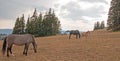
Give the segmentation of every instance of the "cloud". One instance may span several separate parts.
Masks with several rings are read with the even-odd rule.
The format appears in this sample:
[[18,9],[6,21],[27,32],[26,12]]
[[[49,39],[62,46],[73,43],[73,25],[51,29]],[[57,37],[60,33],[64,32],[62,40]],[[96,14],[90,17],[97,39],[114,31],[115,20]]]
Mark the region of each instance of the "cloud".
[[[76,21],[74,21],[68,18],[66,18],[61,20],[62,26],[61,27],[62,27],[62,29],[64,29],[64,30],[76,30],[76,29],[81,31],[88,31],[88,30],[93,30],[93,25],[92,25],[94,23],[88,21],[87,23],[84,22],[84,20],[76,20]],[[89,22],[89,23],[88,23]]]
[[[105,1],[100,1],[94,0],[96,1],[92,2],[92,0],[90,0],[87,2],[86,2],[87,0],[84,1],[80,0],[79,2],[77,1],[70,1],[66,4],[61,6],[60,9],[59,17],[60,15],[62,19],[63,17],[62,22],[61,20],[63,26],[61,27],[64,29],[74,29],[85,30],[83,31],[88,30],[93,30],[94,24],[97,20],[98,21],[106,20],[106,19],[108,8],[107,10],[105,6],[107,6],[107,9],[108,7],[105,3]],[[95,2],[96,2],[98,3],[93,3]]]
[[[25,1],[21,0],[0,0],[0,23],[11,24],[13,25],[10,25],[0,26],[0,28],[6,27],[4,28],[11,26],[9,27],[13,27],[15,21],[18,16],[20,17],[23,14],[25,14],[25,18],[27,19],[28,15],[32,15],[35,7],[39,13],[40,12],[45,13],[49,8],[53,8],[54,9],[56,14],[61,22],[63,30],[64,29],[74,29],[85,30],[92,29],[95,21],[98,20],[104,19],[106,20],[108,10],[109,6],[108,7],[108,2],[110,2],[110,0],[109,1],[107,0],[23,0]],[[9,23],[6,22],[8,21]]]
[[48,0],[44,1],[45,0],[23,0],[25,1],[21,0],[0,0],[0,6],[1,12],[0,10],[1,15],[0,13],[0,18],[4,18],[11,19],[16,18],[16,16],[20,16],[19,15],[24,13],[26,10],[30,10],[36,8],[39,10],[43,11],[47,10],[53,6],[54,4],[54,2],[51,2],[56,0],[50,0],[52,1]]
[[[81,5],[78,4],[80,3],[74,2],[70,1],[72,2],[70,2],[67,4],[61,7],[61,11],[60,16],[64,17],[64,18],[68,17],[66,18],[70,18],[74,20],[83,19],[82,17],[84,16],[88,17],[97,18],[101,16],[101,15],[105,13],[104,8],[104,6],[103,5],[99,5],[93,4],[92,6],[85,9],[84,8],[83,10]],[[95,7],[95,5],[96,5],[96,6]],[[84,6],[83,5],[83,7],[84,7]],[[102,9],[102,10],[101,11],[101,9]]]
[[77,1],[82,1],[92,3],[103,3],[107,4],[109,3],[105,0],[79,0]]

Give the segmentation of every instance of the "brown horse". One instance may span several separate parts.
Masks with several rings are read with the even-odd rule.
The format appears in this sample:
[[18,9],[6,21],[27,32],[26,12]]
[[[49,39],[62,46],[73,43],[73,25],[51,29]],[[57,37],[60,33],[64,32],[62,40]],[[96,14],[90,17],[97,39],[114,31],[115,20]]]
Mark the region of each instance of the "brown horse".
[[36,52],[37,44],[35,42],[34,36],[33,36],[30,34],[16,35],[18,34],[11,34],[7,36],[4,40],[2,50],[3,54],[5,54],[6,48],[7,46],[7,57],[9,57],[9,51],[12,55],[12,46],[13,44],[18,45],[20,46],[25,45],[23,53],[23,55],[24,55],[28,56],[27,55],[28,48],[31,42],[34,48],[34,51],[36,54],[37,50]]
[[85,36],[87,38],[90,33],[90,31],[88,31],[83,33],[82,32],[82,36]]

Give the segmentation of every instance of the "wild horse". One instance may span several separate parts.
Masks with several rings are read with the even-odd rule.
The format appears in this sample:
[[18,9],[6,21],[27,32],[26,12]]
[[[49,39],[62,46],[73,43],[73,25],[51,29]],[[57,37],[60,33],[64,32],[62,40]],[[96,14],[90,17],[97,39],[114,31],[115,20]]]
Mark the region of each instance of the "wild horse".
[[90,33],[90,31],[86,31],[88,32],[84,32],[83,31],[82,36],[85,36],[87,38]]
[[6,48],[7,46],[7,57],[9,57],[9,51],[12,55],[12,46],[13,44],[18,45],[20,46],[25,45],[23,53],[23,55],[26,55],[27,57],[27,54],[28,48],[31,42],[34,48],[34,52],[36,53],[37,52],[36,48],[37,50],[37,45],[35,41],[34,36],[33,36],[30,34],[25,34],[21,35],[15,34],[11,34],[7,36],[4,40],[2,48],[2,53],[5,54]]
[[69,39],[70,39],[72,34],[75,35],[76,35],[76,40],[79,36],[80,39],[81,36],[79,30],[70,30],[72,31],[68,31],[70,32],[69,35]]

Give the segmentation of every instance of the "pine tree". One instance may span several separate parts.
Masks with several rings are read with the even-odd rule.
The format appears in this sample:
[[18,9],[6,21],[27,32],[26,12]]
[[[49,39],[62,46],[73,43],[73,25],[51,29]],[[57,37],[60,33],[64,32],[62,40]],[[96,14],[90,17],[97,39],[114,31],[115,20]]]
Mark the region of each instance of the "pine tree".
[[32,17],[35,18],[37,18],[37,12],[35,7],[35,9]]
[[36,36],[42,36],[43,35],[42,31],[43,33],[42,27],[43,29],[42,22],[42,13],[40,13],[38,18],[37,19],[35,26],[36,24]]
[[53,35],[53,26],[54,18],[52,16],[52,11],[50,7],[48,14],[47,20],[49,28],[48,26],[48,35]]
[[100,28],[103,29],[105,28],[104,21],[102,21],[100,25]]
[[94,30],[96,30],[97,25],[95,21],[94,26]]
[[19,16],[16,20],[15,25],[13,29],[13,32],[11,33],[15,34],[19,34],[20,32],[20,25]]
[[48,30],[49,32],[48,28],[49,30],[49,24],[48,19],[47,15],[48,16],[47,12],[44,16],[43,21],[43,25],[42,23],[43,27],[43,32],[44,30],[43,35],[43,36],[48,35]]
[[23,16],[21,18],[17,18],[16,20],[15,27],[13,29],[13,34],[24,34],[25,32],[25,25],[24,21],[25,23],[24,17],[24,13]]
[[45,14],[47,15],[45,15],[43,20],[44,30],[45,31],[44,34],[49,36],[50,35],[56,35],[58,33],[60,25],[60,21],[58,19],[55,15],[54,10],[53,13],[51,8],[50,8],[48,13]]
[[52,26],[53,32],[52,30],[53,35],[57,34],[59,32],[60,28],[60,21],[58,19],[55,15],[54,11],[53,10],[52,17],[53,21]]
[[32,34],[36,36],[36,30],[37,32],[36,27],[37,16],[37,12],[35,7],[35,9],[33,15],[30,19],[29,23],[31,27],[30,26],[31,30],[30,28],[30,34]]
[[96,26],[97,29],[100,29],[100,23],[101,22],[97,21]]
[[25,24],[24,13],[20,19],[20,26],[21,30],[20,28],[20,34],[24,34],[25,32]]
[[102,25],[101,25],[99,21],[96,22],[95,22],[94,26],[94,30],[102,29],[101,28],[101,26],[103,26],[104,22],[103,20],[103,24],[101,21]]
[[28,17],[28,18],[26,26],[26,33],[32,34],[36,36],[38,33],[38,28],[37,30],[38,26],[37,24],[38,24],[37,14],[36,7],[33,13],[32,17]]
[[108,21],[107,19],[108,30],[117,31],[115,30],[120,30],[120,0],[112,0],[111,2],[111,6],[109,10]]
[[36,36],[45,36],[56,35],[58,32],[60,28],[60,22],[54,12],[55,11],[50,8],[48,12],[46,12],[46,13],[43,17],[41,12],[38,17],[37,14],[36,8],[34,11],[32,16],[30,18],[29,16],[26,24],[26,28],[25,25],[24,15],[21,17],[16,19],[15,28],[14,26],[13,33],[16,34],[20,34],[27,33],[32,34]]
[[31,30],[30,19],[28,16],[26,27],[25,32],[29,34],[31,33],[30,30]]

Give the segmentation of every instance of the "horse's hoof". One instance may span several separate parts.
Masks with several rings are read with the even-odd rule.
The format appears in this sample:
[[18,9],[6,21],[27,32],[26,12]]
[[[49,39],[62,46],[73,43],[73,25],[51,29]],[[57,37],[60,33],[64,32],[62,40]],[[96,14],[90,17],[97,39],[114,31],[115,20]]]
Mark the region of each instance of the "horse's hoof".
[[12,56],[15,56],[13,53]]
[[23,52],[23,55],[25,55],[25,52]]
[[25,56],[27,56],[26,53]]
[[6,56],[9,57],[9,55]]
[[24,55],[27,56],[26,52]]
[[34,51],[34,53],[37,53],[37,51]]

